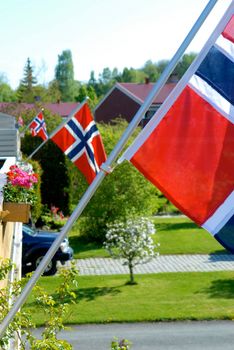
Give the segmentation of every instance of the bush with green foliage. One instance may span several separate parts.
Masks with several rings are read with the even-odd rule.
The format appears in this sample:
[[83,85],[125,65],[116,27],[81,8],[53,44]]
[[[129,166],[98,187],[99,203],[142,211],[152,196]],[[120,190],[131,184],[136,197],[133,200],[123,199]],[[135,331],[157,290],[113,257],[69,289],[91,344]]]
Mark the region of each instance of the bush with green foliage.
[[41,162],[40,163],[43,170],[42,179],[41,196],[42,194],[42,203],[47,205],[50,209],[53,205],[57,207],[66,215],[71,214],[71,194],[72,192],[70,176],[67,165],[67,160],[64,154],[52,141],[48,141],[42,149],[40,153],[34,158]]
[[38,182],[35,184],[34,189],[36,197],[36,200],[31,210],[31,213],[32,219],[34,222],[40,217],[42,209],[41,196],[41,182],[42,170],[40,165],[37,161],[33,160],[31,160],[27,161],[31,164],[36,174],[37,172],[38,176]]
[[111,343],[111,350],[129,350],[131,346],[131,341],[130,343],[127,339],[123,339],[119,341],[116,337]]
[[[32,350],[52,349],[57,350],[71,350],[72,346],[66,341],[58,338],[58,333],[65,328],[63,324],[63,318],[68,316],[68,305],[76,302],[77,296],[73,289],[74,285],[77,286],[76,278],[77,276],[77,269],[72,264],[71,269],[61,269],[60,274],[62,278],[62,282],[56,289],[52,295],[48,294],[43,287],[35,286],[36,302],[38,308],[43,309],[47,317],[47,321],[39,340],[32,333],[32,329],[34,328],[34,324],[32,323],[30,313],[21,310],[16,315],[3,336],[0,340],[0,346],[2,350],[7,350],[10,340],[16,336],[20,342],[20,349],[23,350],[30,348]],[[2,321],[9,311],[11,306],[9,302],[9,297],[13,300],[18,297],[25,282],[25,280],[18,281],[10,282],[5,287],[0,289],[0,310],[1,312],[0,321]],[[9,259],[0,260],[0,280],[7,280],[8,275],[14,266]]]
[[[108,224],[117,220],[122,221],[132,213],[136,216],[150,216],[156,213],[160,210],[159,197],[162,194],[150,183],[129,163],[125,161],[120,165],[116,166],[113,172],[106,177],[86,207],[79,221],[79,225],[80,233],[89,240],[94,240],[98,242],[104,242],[106,229]],[[100,131],[107,154],[111,152],[117,143],[127,126],[127,122],[118,119],[114,124],[99,124],[98,127]],[[73,193],[73,204],[78,203],[81,196],[87,188],[87,183],[74,167],[72,171]],[[139,130],[138,129],[128,143],[129,145]]]
[[59,230],[63,227],[67,220],[68,219],[64,216],[62,211],[59,211],[59,208],[58,208],[54,206],[49,209],[46,204],[45,206],[44,204],[43,209],[40,218],[37,222],[37,225],[45,229],[52,230]]

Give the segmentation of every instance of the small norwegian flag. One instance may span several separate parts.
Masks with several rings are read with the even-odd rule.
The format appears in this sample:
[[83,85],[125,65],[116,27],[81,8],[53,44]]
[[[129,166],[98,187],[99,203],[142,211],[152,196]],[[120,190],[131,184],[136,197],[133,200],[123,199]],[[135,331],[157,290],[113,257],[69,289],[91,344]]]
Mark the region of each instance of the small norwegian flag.
[[18,126],[21,127],[24,125],[24,121],[22,117],[23,116],[19,116],[18,121]]
[[70,159],[85,176],[89,184],[91,183],[100,169],[101,164],[106,161],[106,155],[100,134],[94,121],[89,108],[87,104],[83,104],[85,105],[60,129],[50,138]]
[[33,120],[30,124],[29,127],[30,131],[31,129],[32,136],[38,136],[42,138],[43,140],[47,140],[48,139],[48,135],[46,129],[46,124],[42,112],[40,112]]

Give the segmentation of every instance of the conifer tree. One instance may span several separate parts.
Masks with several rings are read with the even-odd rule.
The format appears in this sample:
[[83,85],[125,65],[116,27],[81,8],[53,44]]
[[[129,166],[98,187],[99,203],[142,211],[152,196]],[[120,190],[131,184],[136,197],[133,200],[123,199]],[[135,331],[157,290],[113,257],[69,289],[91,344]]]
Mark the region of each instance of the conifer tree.
[[33,87],[37,84],[37,80],[33,73],[33,68],[31,64],[30,58],[27,58],[27,61],[24,70],[24,76],[22,80],[20,81],[20,85],[17,92],[18,98],[20,101],[21,102],[27,102],[29,103],[34,102],[34,94]]

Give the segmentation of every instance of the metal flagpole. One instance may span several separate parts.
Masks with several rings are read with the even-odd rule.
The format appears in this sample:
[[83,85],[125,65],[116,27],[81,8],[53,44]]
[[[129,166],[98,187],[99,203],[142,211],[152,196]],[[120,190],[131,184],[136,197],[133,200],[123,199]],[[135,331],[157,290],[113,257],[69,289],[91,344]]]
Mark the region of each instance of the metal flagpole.
[[43,147],[45,143],[57,133],[57,131],[61,129],[74,115],[76,113],[80,110],[87,101],[90,98],[86,97],[83,102],[76,107],[62,123],[48,136],[48,138],[41,143],[27,158],[26,161],[32,158],[35,153],[36,153]]
[[[13,243],[12,248],[11,258],[12,262],[15,266],[11,270],[9,278],[10,282],[10,291],[9,306],[13,305],[14,303],[15,298],[12,293],[12,282],[21,280],[22,257],[22,223],[20,222],[15,222],[14,225]],[[14,334],[14,337],[10,340],[9,349],[7,350],[20,350],[20,341],[19,337],[21,333],[19,328]]]
[[178,61],[181,57],[201,26],[215,5],[218,0],[210,0],[200,15],[190,31],[169,63],[159,79],[154,86],[143,104],[138,111],[113,150],[107,160],[102,166],[100,171],[86,191],[75,209],[67,222],[62,229],[60,233],[46,254],[38,267],[24,288],[21,294],[15,302],[12,308],[2,322],[0,326],[0,336],[1,338],[6,329],[13,318],[26,299],[42,273],[43,273],[49,262],[53,257],[59,247],[60,244],[67,234],[67,233],[71,228],[74,223],[81,214],[87,204],[94,194],[104,178],[106,174],[110,172],[112,163],[116,160],[119,154],[125,145],[127,141],[152,103],[155,97],[164,85],[172,71],[173,71]]

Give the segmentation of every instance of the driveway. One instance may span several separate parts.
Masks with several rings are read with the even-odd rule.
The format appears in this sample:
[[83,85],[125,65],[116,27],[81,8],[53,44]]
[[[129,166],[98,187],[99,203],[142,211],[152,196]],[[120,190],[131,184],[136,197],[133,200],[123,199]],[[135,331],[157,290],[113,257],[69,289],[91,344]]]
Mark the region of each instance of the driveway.
[[[124,338],[130,340],[133,344],[131,348],[133,350],[222,350],[234,350],[234,322],[230,321],[215,321],[191,322],[171,322],[149,323],[112,324],[102,325],[88,325],[72,326],[70,330],[60,333],[61,338],[69,341],[73,346],[73,350],[110,350],[110,343],[114,336],[120,339]],[[40,328],[37,332],[41,331]]]
[[[222,271],[226,270],[233,271],[234,269],[234,254],[215,254],[205,255],[199,254],[201,255],[161,255],[152,259],[151,261],[145,264],[137,265],[134,269],[135,274],[157,273],[170,272],[199,272]],[[128,268],[120,259],[104,258],[92,258],[88,259],[77,259],[76,264],[79,271],[79,275],[100,275],[123,274],[128,274],[129,272]],[[70,262],[65,264],[69,267]]]

